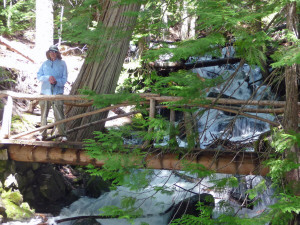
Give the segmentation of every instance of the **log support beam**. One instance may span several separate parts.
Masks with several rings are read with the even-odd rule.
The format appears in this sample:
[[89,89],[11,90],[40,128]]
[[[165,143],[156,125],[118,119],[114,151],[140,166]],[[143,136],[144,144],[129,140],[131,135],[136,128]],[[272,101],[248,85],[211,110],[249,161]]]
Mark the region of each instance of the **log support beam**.
[[[239,152],[229,151],[207,150],[199,150],[192,150],[190,154],[178,158],[178,154],[172,153],[163,153],[160,151],[156,151],[160,154],[149,153],[140,164],[141,167],[151,169],[182,170],[185,163],[194,163],[201,164],[210,170],[212,170],[218,173],[248,175],[260,175],[265,176],[269,171],[269,169],[261,165],[261,156],[254,152]],[[101,161],[90,158],[82,147],[82,145],[68,145],[60,143],[46,142],[36,142],[20,141],[19,144],[16,140],[9,142],[7,139],[7,144],[3,144],[2,148],[6,148],[10,159],[15,161],[26,162],[52,163],[59,164],[82,165],[82,166],[90,164],[100,167],[104,165],[105,161]]]

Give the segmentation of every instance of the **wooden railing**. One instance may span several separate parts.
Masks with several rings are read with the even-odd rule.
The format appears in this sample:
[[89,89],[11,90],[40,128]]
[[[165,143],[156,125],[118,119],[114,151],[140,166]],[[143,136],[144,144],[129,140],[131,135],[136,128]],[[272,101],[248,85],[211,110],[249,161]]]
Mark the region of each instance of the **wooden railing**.
[[[11,91],[0,91],[0,97],[2,98],[7,97],[7,101],[4,110],[2,122],[2,128],[0,134],[0,138],[7,138],[16,139],[41,130],[53,127],[59,124],[69,122],[69,121],[84,117],[89,116],[124,106],[130,105],[128,103],[124,103],[100,109],[94,111],[71,117],[38,128],[15,135],[11,135],[10,132],[13,102],[13,99],[38,100],[36,101],[44,100],[48,101],[59,100],[64,100],[65,104],[69,105],[84,106],[88,106],[93,104],[93,100],[88,100],[87,96],[81,95],[34,95],[22,93],[18,93]],[[200,104],[186,103],[185,106],[198,106],[204,108],[209,108],[237,114],[267,122],[273,126],[279,126],[278,122],[271,121],[245,112],[268,113],[272,113],[276,114],[284,112],[285,101],[270,101],[244,100],[216,98],[205,98],[213,103],[211,104]],[[145,98],[150,106],[150,117],[154,117],[155,108],[160,102],[178,101],[183,99],[181,97],[161,96],[157,94],[146,93],[144,94],[140,94],[140,97]],[[268,106],[272,106],[272,108],[256,108],[258,109],[231,106],[233,105],[247,105]],[[82,102],[80,104],[76,103],[78,101]],[[300,101],[298,105],[300,108]],[[86,101],[83,104],[82,101]],[[99,122],[106,121],[104,120]],[[83,129],[84,127],[79,128]]]
[[[93,164],[100,167],[105,162],[91,159],[82,148],[82,143],[76,143],[38,142],[18,139],[26,135],[83,117],[92,115],[106,111],[129,105],[127,102],[74,116],[69,118],[18,134],[12,135],[10,133],[11,119],[13,103],[13,99],[40,100],[52,101],[55,100],[64,100],[65,104],[72,104],[78,105],[76,101],[85,102],[80,104],[83,106],[91,105],[93,102],[82,95],[57,95],[53,96],[41,95],[32,95],[7,91],[0,91],[0,98],[7,98],[6,104],[4,108],[0,142],[7,147],[9,155],[12,160],[27,162],[44,162],[81,165]],[[242,151],[224,151],[209,149],[193,149],[181,157],[174,153],[161,153],[157,154],[157,149],[148,149],[147,156],[144,160],[144,164],[147,168],[164,169],[182,169],[181,159],[184,159],[192,163],[201,163],[206,167],[220,173],[239,174],[255,174],[266,175],[268,168],[263,167],[261,164],[262,159],[265,158],[265,153],[248,152]],[[188,101],[184,106],[198,106],[204,108],[212,108],[250,117],[267,122],[274,126],[279,126],[277,122],[267,120],[247,113],[249,112],[278,113],[284,113],[283,108],[286,102],[280,101],[243,101],[245,100],[206,98],[212,102],[211,104],[194,104]],[[150,105],[149,110],[149,117],[155,118],[155,108],[168,106],[158,105],[163,102],[172,101],[177,101],[183,99],[178,97],[162,96],[151,94],[139,94],[145,99],[144,103]],[[240,107],[233,107],[230,105],[249,105],[270,106],[273,108],[263,109],[251,109]],[[170,117],[170,122],[174,122],[174,111],[171,110]],[[98,121],[93,122],[94,124],[116,118],[114,117]],[[127,116],[138,112],[134,111],[120,116]],[[81,129],[92,124],[88,124],[75,129]],[[141,148],[145,148],[149,143],[146,142]],[[300,103],[297,104],[300,108]]]

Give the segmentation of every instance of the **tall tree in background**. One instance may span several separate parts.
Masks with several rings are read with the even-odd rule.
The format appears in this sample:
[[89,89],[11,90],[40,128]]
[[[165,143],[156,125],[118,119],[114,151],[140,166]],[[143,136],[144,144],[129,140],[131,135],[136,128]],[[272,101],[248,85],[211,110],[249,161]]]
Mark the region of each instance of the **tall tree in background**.
[[[97,29],[104,31],[99,37],[97,42],[90,47],[86,61],[82,67],[80,72],[70,92],[71,95],[78,94],[80,89],[87,88],[93,91],[97,94],[109,94],[114,93],[128,48],[130,39],[132,34],[137,17],[135,16],[128,16],[126,13],[139,11],[140,5],[139,3],[120,5],[116,1],[109,0],[101,1],[102,9],[100,13],[100,19]],[[81,140],[85,138],[91,138],[93,135],[93,131],[100,130],[104,127],[104,123],[97,126],[91,126],[88,128],[71,134],[70,139],[75,140]],[[69,129],[71,129],[95,121],[105,118],[108,114],[105,113],[76,120],[68,124]],[[95,107],[91,107],[86,108],[78,107],[72,107],[71,109],[67,109],[68,114],[66,115],[69,117],[86,112],[93,111]]]
[[53,44],[54,23],[53,12],[53,0],[36,0],[36,26],[35,47],[35,51],[36,55],[35,59],[37,62],[42,61],[46,59],[45,53],[49,46]]

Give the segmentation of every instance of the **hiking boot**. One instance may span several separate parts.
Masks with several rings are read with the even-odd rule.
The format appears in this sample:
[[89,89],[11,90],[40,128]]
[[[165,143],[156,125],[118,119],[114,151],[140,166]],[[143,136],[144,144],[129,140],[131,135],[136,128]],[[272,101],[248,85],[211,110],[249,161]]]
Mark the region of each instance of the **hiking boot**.
[[60,142],[67,142],[67,137],[64,136],[60,138]]
[[46,137],[41,136],[43,135],[39,135],[36,137],[36,141],[42,141],[46,139]]

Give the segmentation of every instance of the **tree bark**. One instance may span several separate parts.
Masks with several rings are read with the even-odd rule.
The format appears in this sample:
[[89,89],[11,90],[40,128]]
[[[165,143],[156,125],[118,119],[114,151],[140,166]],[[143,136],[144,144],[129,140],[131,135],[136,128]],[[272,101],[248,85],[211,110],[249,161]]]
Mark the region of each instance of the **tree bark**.
[[[126,54],[128,50],[130,38],[137,18],[124,15],[124,13],[132,11],[138,11],[141,4],[117,5],[117,1],[105,0],[103,4],[99,25],[97,29],[105,28],[103,34],[95,45],[91,46],[86,60],[70,92],[71,95],[78,94],[80,89],[86,87],[91,90],[95,91],[96,94],[107,94],[114,93]],[[104,129],[104,124],[98,124],[82,131],[81,130],[72,134],[68,139],[75,140],[80,140],[93,137],[93,131]],[[87,118],[83,118],[75,120],[66,125],[70,129],[89,123],[106,118],[107,112]],[[67,117],[71,117],[78,114],[93,111],[95,107],[88,107],[87,109],[75,107],[72,107],[68,112]],[[122,36],[120,38],[120,32],[122,32]]]
[[[298,127],[298,109],[297,105],[298,97],[299,93],[298,92],[297,74],[299,71],[296,64],[286,67],[285,73],[286,95],[286,100],[284,116],[284,128],[286,132],[294,131],[297,133],[299,128]],[[298,29],[299,22],[297,12],[297,2],[292,2],[287,5],[287,29],[292,33],[293,33],[296,38],[299,38],[299,34]],[[289,172],[287,175],[287,181],[293,185],[295,194],[300,195],[299,184],[297,184],[300,180],[300,170],[299,168]],[[300,156],[299,149],[295,144],[291,149],[291,150],[286,152],[286,157],[293,159],[295,163],[300,163]],[[290,42],[291,47],[295,43]],[[295,224],[292,220],[289,224]]]
[[190,112],[184,111],[184,118],[185,132],[188,145],[188,148],[191,149],[195,147],[195,141],[193,129],[193,123],[192,116]]

